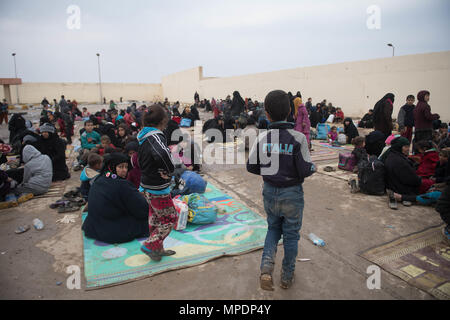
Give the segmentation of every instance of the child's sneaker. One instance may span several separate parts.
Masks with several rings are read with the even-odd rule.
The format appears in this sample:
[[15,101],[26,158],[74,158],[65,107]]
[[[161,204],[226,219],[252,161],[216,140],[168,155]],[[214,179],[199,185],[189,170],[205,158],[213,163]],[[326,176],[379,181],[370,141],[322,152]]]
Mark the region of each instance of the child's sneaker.
[[149,249],[143,245],[141,247],[141,251],[150,257],[152,260],[157,262],[161,260],[162,258],[162,256],[157,252]]
[[355,179],[351,179],[349,182],[351,189],[351,193],[357,193],[359,191],[356,180]]
[[261,289],[269,291],[274,291],[273,284],[272,276],[269,274],[262,274],[260,277],[260,285]]
[[17,199],[18,204],[23,203],[33,198],[33,194],[31,193],[27,193],[25,194],[21,194]]
[[281,279],[280,287],[284,289],[289,289],[292,285],[294,282],[294,275],[290,278],[289,279],[285,278],[284,274],[282,272]]
[[398,209],[397,202],[394,196],[394,192],[392,190],[386,189],[389,201],[389,207],[394,210],[396,210]]

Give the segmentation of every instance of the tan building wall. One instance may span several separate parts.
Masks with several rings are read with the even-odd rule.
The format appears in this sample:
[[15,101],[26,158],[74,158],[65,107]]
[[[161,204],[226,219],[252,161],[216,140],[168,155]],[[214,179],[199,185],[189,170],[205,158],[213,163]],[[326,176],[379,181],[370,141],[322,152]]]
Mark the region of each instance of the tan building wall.
[[[65,95],[66,99],[75,99],[79,102],[98,103],[100,95],[99,87],[98,83],[23,83],[19,88],[19,97],[21,103],[40,103],[45,96],[51,103],[53,99],[60,100],[60,95]],[[162,88],[161,84],[118,83],[102,83],[102,93],[109,103],[110,100],[119,101],[122,96],[124,101],[129,100],[149,101],[162,99]],[[11,86],[11,97],[14,104],[17,100],[15,86]],[[4,96],[3,90],[0,90],[3,95]]]
[[[439,113],[443,120],[450,121],[450,92],[449,88],[450,80],[450,51],[435,53],[421,54],[319,66],[299,68],[272,72],[222,78],[202,78],[202,68],[197,68],[170,75],[163,84],[163,93],[171,100],[180,100],[180,102],[193,102],[193,94],[197,90],[202,98],[224,98],[237,89],[243,97],[248,97],[262,101],[267,93],[272,90],[280,89],[294,93],[300,90],[305,101],[310,96],[315,104],[325,99],[334,105],[342,107],[345,114],[349,116],[360,117],[388,92],[394,93],[396,97],[393,117],[396,118],[400,108],[405,102],[407,95],[412,94],[416,96],[420,90],[425,89],[431,92],[430,104],[433,112]],[[189,90],[182,86],[183,83],[189,83]],[[195,80],[198,76],[201,79],[195,87]],[[167,85],[171,86],[170,90],[166,90]]]
[[[300,89],[305,102],[308,97],[312,97],[314,104],[324,99],[336,106],[342,107],[346,116],[360,117],[388,92],[394,93],[396,97],[393,116],[395,119],[400,108],[404,103],[407,95],[412,94],[417,95],[418,91],[425,89],[431,92],[430,104],[433,112],[440,114],[443,120],[450,121],[450,51],[412,55],[301,68],[223,78],[204,78],[202,66],[162,77],[162,84],[103,83],[102,87],[104,95],[108,101],[112,99],[118,101],[122,96],[124,100],[162,100],[165,96],[171,101],[179,101],[183,103],[193,103],[195,90],[199,93],[200,98],[224,98],[237,89],[243,96],[262,101],[269,91],[279,89],[295,93]],[[45,95],[50,101],[64,94],[68,100],[74,98],[81,102],[97,102],[99,98],[98,83],[24,83],[18,88],[22,103],[39,103]],[[14,86],[11,86],[12,99],[16,102]]]

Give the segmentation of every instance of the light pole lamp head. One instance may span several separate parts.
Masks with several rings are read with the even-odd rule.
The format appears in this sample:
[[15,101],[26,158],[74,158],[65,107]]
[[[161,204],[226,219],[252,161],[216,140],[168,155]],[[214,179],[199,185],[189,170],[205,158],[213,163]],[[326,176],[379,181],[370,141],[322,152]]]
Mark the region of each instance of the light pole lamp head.
[[12,53],[12,56],[16,56],[16,53]]
[[390,43],[386,45],[388,45],[388,46],[392,47],[394,46]]
[[100,54],[98,53],[95,55],[100,56]]

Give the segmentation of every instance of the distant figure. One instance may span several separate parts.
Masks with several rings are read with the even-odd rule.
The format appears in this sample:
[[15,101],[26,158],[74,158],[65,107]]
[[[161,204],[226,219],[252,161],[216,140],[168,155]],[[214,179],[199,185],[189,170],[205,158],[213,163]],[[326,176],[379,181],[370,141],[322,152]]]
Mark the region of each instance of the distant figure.
[[415,108],[414,104],[415,98],[413,95],[408,95],[405,106],[402,106],[398,114],[397,120],[399,126],[399,130],[402,136],[406,138],[412,143],[412,136],[414,124],[414,108]]
[[198,95],[197,90],[194,95],[194,100],[195,102],[199,102],[199,93]]
[[425,90],[419,92],[417,96],[418,101],[417,105],[414,110],[414,116],[415,134],[414,143],[423,140],[432,140],[433,134],[433,121],[438,119],[441,117],[437,114],[432,114],[430,105],[427,103],[430,99],[430,92]]
[[375,104],[374,111],[374,127],[376,131],[382,132],[385,136],[385,138],[389,137],[392,133],[393,126],[392,122],[392,118],[393,106],[395,96],[391,93],[388,93],[380,100]]
[[358,125],[358,127],[363,128],[373,128],[373,111],[374,110],[370,109],[367,114],[365,114],[363,118],[361,120]]

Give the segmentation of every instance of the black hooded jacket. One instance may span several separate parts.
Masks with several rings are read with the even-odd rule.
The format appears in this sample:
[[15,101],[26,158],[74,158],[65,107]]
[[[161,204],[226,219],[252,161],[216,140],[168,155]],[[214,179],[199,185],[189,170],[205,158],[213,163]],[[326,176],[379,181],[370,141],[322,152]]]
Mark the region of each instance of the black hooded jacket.
[[62,139],[58,137],[56,133],[49,133],[49,138],[45,139],[41,136],[40,136],[36,145],[38,150],[43,154],[49,156],[52,162],[53,168],[53,176],[52,181],[58,181],[65,180],[70,178],[70,174],[68,168],[66,164],[66,157],[65,153],[66,147],[66,142]]
[[[358,136],[360,136],[359,135],[358,131],[351,118],[345,118],[344,121],[344,132],[347,137],[347,144],[350,144],[352,141],[352,139]],[[350,124],[347,126],[345,123],[348,121]]]
[[244,111],[245,107],[245,103],[238,91],[236,91],[233,93],[233,97],[231,107],[231,116],[238,116]]

